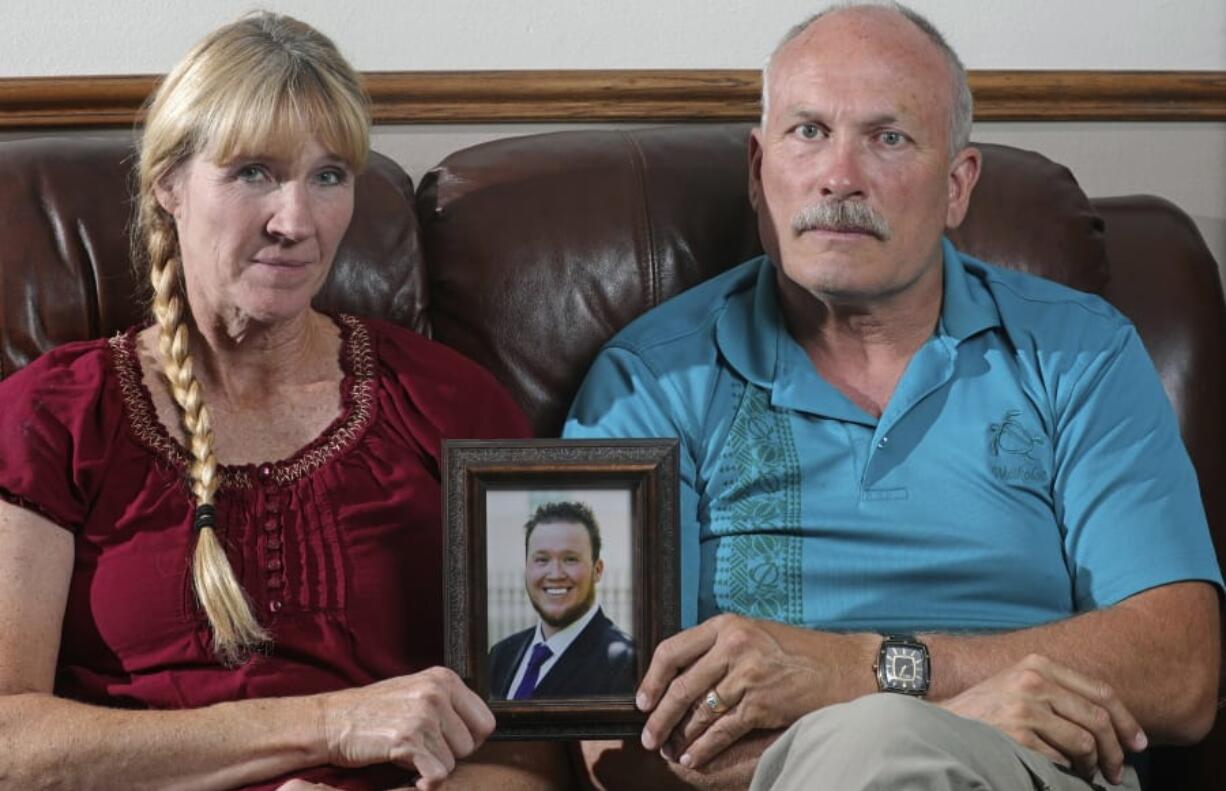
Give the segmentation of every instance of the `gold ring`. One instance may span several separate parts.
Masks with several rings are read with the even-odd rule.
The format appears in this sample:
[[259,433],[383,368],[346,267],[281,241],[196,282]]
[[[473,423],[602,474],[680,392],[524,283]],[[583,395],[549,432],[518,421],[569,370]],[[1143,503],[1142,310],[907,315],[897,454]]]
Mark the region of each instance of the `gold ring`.
[[703,702],[710,712],[716,715],[721,715],[731,708],[726,704],[716,691],[712,689],[705,696]]

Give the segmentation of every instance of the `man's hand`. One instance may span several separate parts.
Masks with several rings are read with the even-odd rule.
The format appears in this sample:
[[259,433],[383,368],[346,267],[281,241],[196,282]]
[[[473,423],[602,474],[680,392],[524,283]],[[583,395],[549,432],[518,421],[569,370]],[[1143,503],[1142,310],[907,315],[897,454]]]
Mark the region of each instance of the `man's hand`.
[[1006,733],[1018,742],[1045,755],[1056,763],[1073,769],[1080,776],[1088,780],[1099,770],[1113,784],[1121,783],[1124,750],[1139,751],[1146,747],[1147,739],[1136,720],[1108,684],[1095,680],[1042,656],[1031,654],[1016,664],[939,704],[955,714],[987,723]]
[[[725,613],[663,641],[657,648],[635,699],[640,710],[652,712],[642,733],[642,744],[649,750],[663,748],[664,756],[689,768],[698,768],[752,730],[785,728],[804,715],[827,704],[856,697],[872,688],[851,690],[842,676],[860,663],[865,684],[871,680],[871,661],[860,643],[864,636],[840,635],[793,628]],[[704,701],[712,690],[721,704],[715,711]]]

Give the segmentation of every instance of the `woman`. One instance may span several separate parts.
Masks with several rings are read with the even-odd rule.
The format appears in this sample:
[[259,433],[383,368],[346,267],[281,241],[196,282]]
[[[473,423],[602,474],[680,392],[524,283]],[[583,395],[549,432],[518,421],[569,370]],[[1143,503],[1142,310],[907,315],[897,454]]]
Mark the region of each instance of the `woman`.
[[134,249],[153,286],[152,325],[112,339],[62,346],[0,384],[0,743],[0,778],[16,787],[275,787],[291,777],[361,789],[408,782],[433,788],[492,731],[489,709],[450,672],[432,667],[442,657],[439,455],[443,437],[522,437],[528,428],[510,399],[485,372],[453,352],[386,323],[322,315],[311,308],[353,212],[353,183],[368,154],[368,114],[357,76],[327,38],[293,19],[262,13],[223,28],[199,44],[160,86],[150,106],[140,154]]

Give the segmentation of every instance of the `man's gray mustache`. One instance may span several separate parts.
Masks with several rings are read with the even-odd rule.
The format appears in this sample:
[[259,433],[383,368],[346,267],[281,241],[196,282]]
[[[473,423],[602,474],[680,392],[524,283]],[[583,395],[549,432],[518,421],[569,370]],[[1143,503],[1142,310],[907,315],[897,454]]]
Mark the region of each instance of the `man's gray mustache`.
[[890,239],[891,232],[887,222],[870,206],[862,201],[848,200],[834,200],[806,206],[795,215],[792,221],[792,230],[797,234],[813,230],[868,233],[883,241]]

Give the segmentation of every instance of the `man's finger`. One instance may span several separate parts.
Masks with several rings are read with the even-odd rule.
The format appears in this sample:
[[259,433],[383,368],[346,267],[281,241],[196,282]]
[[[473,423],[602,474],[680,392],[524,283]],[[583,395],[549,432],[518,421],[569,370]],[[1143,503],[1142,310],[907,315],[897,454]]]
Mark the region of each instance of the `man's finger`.
[[753,728],[738,713],[739,709],[733,709],[721,717],[698,738],[682,755],[679,761],[683,766],[692,769],[698,768],[728,748]]
[[[669,743],[674,755],[679,756],[686,752],[689,746],[720,718],[739,703],[744,694],[744,688],[739,686],[740,691],[732,692],[739,687],[731,681],[736,672],[732,671],[695,703],[691,707],[689,713],[673,730]],[[713,702],[706,699],[713,691],[716,697]],[[710,701],[717,704],[714,708],[709,705]]]
[[1035,737],[1033,739],[1020,742],[1026,747],[1043,755],[1054,764],[1069,769],[1073,769],[1073,762],[1050,744],[1041,738]]
[[1057,695],[1049,702],[1056,714],[1077,725],[1092,736],[1095,742],[1095,768],[1101,769],[1103,775],[1114,784],[1121,783],[1124,758],[1124,746],[1120,743],[1120,739],[1108,710],[1072,692],[1065,695]]
[[[1071,768],[1081,777],[1087,779],[1092,778],[1099,762],[1097,742],[1092,733],[1075,722],[1061,715],[1047,703],[1036,701],[1033,718],[1027,725],[1041,742],[1053,748],[1062,758],[1057,763]],[[1024,744],[1038,750],[1030,739],[1013,736]]]
[[658,700],[643,729],[642,744],[647,750],[654,750],[669,740],[675,728],[700,700],[723,679],[727,671],[726,661],[709,653],[704,653],[694,664],[672,680]]
[[661,642],[654,651],[650,664],[639,687],[636,697],[636,705],[642,711],[650,711],[655,707],[673,679],[683,670],[708,651],[715,644],[716,632],[708,621],[697,626],[679,633]]
[[[1094,703],[1104,708],[1110,716],[1111,722],[1120,743],[1132,751],[1143,751],[1148,745],[1148,740],[1139,723],[1109,685],[1092,678],[1059,663],[1039,657],[1045,664],[1043,671],[1049,678]],[[1028,660],[1037,659],[1031,656]]]

